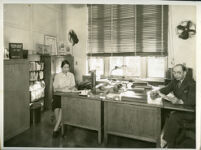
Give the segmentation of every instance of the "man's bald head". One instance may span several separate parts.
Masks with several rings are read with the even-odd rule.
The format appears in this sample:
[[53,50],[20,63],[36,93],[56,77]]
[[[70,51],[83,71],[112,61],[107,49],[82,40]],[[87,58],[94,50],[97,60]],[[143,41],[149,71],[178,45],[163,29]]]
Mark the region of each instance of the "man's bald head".
[[174,66],[173,69],[173,74],[175,79],[179,81],[183,80],[185,78],[186,74],[186,70],[187,70],[185,66],[181,64],[178,64]]
[[187,68],[182,64],[178,64],[173,67],[174,68],[180,66],[181,67],[183,71],[187,71]]

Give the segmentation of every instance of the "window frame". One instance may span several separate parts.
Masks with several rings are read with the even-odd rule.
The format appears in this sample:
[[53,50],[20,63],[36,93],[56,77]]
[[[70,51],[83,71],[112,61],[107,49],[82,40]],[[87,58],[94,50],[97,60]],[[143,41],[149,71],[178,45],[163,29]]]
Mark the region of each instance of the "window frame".
[[[101,25],[99,26],[96,21],[94,22],[95,28],[99,28],[92,34],[93,28],[93,22],[92,18],[97,16],[97,18],[102,18],[104,22],[104,15],[111,17],[111,28],[110,26],[111,34],[111,38],[112,36],[112,22],[113,16],[109,12],[113,12],[113,8],[116,5],[106,5],[108,6],[98,4],[90,4],[88,6],[89,15],[88,28],[88,48],[87,57],[102,57],[104,64],[104,75],[106,76],[110,75],[110,68],[109,59],[112,55],[113,57],[118,56],[124,57],[135,56],[141,56],[141,74],[140,78],[148,78],[148,61],[147,57],[151,56],[166,57],[165,62],[164,79],[166,76],[167,67],[168,45],[168,5],[148,5],[148,7],[145,5],[134,5],[130,6],[135,9],[134,13],[134,37],[135,37],[134,41],[135,45],[132,52],[125,49],[125,51],[121,51],[113,50],[108,44],[108,38],[105,44],[107,45],[106,50],[104,45],[98,45],[105,42],[103,37],[105,36],[104,29],[104,25],[100,33],[99,32]],[[150,30],[141,28],[143,26],[148,27],[143,23],[146,22],[149,29],[152,29],[153,25],[149,23],[153,21],[157,24],[157,27],[152,34],[152,32],[147,33],[145,32]],[[94,48],[99,51],[93,51],[90,47],[90,41],[98,47]],[[143,33],[146,38],[140,38],[138,29]],[[151,45],[151,51],[146,51],[147,43]],[[149,13],[154,14],[150,16],[152,18],[151,20],[147,19],[142,19],[149,17]],[[146,36],[154,35],[154,38],[150,40]],[[159,31],[159,39],[154,33]],[[122,10],[124,15],[130,12]],[[97,33],[97,38],[94,43],[93,38],[96,38],[95,34]],[[107,7],[107,13],[103,11],[105,7]],[[95,14],[89,12],[93,12],[93,8],[95,11]],[[101,34],[102,39],[98,35]],[[103,9],[98,8],[98,5]],[[110,8],[110,6],[112,10],[108,11]],[[145,52],[143,50],[145,45]],[[97,49],[102,48],[100,51]],[[99,39],[103,40],[103,41],[99,41]],[[108,31],[106,34],[108,35]],[[93,34],[93,36],[89,36]],[[128,39],[129,41],[132,39]],[[111,39],[112,44],[112,38]],[[153,41],[153,43],[150,42]],[[156,45],[153,44],[156,43]],[[117,6],[120,7],[122,6]],[[108,23],[107,26],[108,28]],[[159,77],[154,77],[157,78]]]

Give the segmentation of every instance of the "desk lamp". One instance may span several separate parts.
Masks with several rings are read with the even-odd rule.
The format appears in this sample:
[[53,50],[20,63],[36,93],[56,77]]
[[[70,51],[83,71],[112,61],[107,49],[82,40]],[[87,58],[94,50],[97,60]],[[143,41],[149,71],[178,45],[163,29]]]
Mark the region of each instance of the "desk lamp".
[[111,70],[109,75],[111,76],[111,75],[113,71],[118,69],[122,69],[126,67],[127,67],[127,65],[124,65],[120,66],[116,66]]

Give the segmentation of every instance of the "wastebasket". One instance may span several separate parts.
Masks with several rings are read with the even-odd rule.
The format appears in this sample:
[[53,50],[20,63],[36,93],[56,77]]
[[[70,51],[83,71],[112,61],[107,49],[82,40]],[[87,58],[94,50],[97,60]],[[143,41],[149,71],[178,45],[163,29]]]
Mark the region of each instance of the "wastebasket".
[[34,104],[30,106],[30,125],[34,125],[40,123],[41,119],[41,104]]

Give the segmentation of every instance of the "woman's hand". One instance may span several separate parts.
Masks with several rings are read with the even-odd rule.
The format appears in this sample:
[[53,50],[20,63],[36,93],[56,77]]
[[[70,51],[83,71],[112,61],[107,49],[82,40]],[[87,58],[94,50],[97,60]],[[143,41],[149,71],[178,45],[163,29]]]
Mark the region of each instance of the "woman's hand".
[[77,90],[74,86],[72,87],[67,86],[61,90],[63,91],[61,92],[68,92],[77,91]]
[[74,87],[76,86],[71,86],[73,87],[69,87],[69,90],[76,91],[78,90]]
[[58,92],[56,91],[60,92],[64,92],[69,91],[69,86],[64,86],[66,87],[59,87],[54,89],[55,92]]

